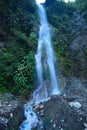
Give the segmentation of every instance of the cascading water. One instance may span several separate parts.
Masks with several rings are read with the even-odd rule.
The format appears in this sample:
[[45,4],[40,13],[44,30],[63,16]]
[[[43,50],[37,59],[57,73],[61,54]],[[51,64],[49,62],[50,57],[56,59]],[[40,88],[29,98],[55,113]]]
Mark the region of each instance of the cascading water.
[[[38,118],[37,117],[37,116],[33,110],[33,105],[37,105],[38,103],[43,102],[47,100],[53,95],[61,94],[60,93],[60,89],[59,89],[56,77],[55,69],[54,64],[54,54],[51,44],[51,38],[48,24],[45,11],[43,5],[42,5],[37,1],[39,0],[36,0],[37,5],[39,10],[40,22],[41,26],[40,27],[39,36],[37,52],[35,56],[36,62],[37,77],[38,77],[39,86],[33,94],[33,98],[32,99],[29,103],[25,105],[25,112],[26,122],[25,120],[21,126],[20,125],[20,130],[30,130],[35,127],[36,127],[36,126],[39,122]],[[44,77],[43,74],[45,70],[46,72],[47,68],[49,68],[48,71],[49,69],[50,78],[51,84],[50,82],[50,87],[47,86],[49,85],[45,85],[44,81]],[[44,52],[43,50],[44,47]]]
[[[52,95],[59,94],[60,92],[60,90],[59,90],[57,81],[56,76],[54,64],[54,54],[51,44],[51,38],[48,24],[45,11],[43,5],[42,5],[38,3],[37,4],[39,9],[40,21],[41,24],[39,34],[38,46],[37,53],[35,56],[36,62],[37,75],[39,80],[39,86],[40,86],[33,95],[34,97],[35,95],[35,102],[39,102],[42,101],[42,102],[48,98]],[[44,81],[43,76],[44,78],[43,73],[43,63],[45,63],[45,66],[44,71],[47,71],[45,70],[48,66],[49,70],[51,83],[51,85],[49,89],[50,93],[48,91],[46,87],[44,87],[43,82]],[[46,54],[43,54],[43,50],[42,50],[44,47],[44,53]],[[44,57],[46,58],[43,58],[43,55],[47,55],[45,56]]]

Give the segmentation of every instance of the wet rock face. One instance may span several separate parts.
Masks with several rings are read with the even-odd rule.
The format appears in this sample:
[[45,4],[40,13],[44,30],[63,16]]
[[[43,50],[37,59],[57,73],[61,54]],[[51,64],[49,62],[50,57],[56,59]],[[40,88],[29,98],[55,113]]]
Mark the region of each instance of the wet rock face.
[[12,127],[12,130],[18,130],[19,125],[22,123],[23,119],[25,119],[24,116],[24,110],[23,106],[24,108],[23,104],[24,106],[24,101],[21,101],[13,97],[15,96],[11,95],[13,94],[7,93],[3,95],[0,94],[0,130],[10,130]]
[[70,22],[70,29],[72,37],[74,37],[69,45],[68,51],[69,53],[69,58],[71,58],[73,63],[71,64],[73,64],[72,69],[73,74],[76,76],[83,76],[87,77],[87,72],[86,74],[87,70],[87,66],[86,68],[87,64],[86,54],[87,46],[87,25],[83,17],[80,13],[81,12],[76,11],[75,13],[74,11],[74,15],[71,21]]

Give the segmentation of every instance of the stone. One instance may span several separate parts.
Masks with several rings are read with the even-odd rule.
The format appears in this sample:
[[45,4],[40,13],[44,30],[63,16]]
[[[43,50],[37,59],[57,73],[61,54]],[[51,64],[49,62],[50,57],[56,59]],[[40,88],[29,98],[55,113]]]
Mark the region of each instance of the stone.
[[87,123],[84,123],[84,125],[87,129]]
[[62,123],[66,120],[63,119],[59,121],[63,122]]
[[87,128],[85,129],[83,130],[87,130]]
[[41,111],[40,116],[43,117],[44,115],[43,111],[42,113]]
[[78,109],[81,108],[81,104],[78,102],[71,102],[68,104],[72,107],[74,107]]
[[0,124],[4,124],[7,125],[8,121],[8,119],[4,117],[1,117],[0,115]]
[[13,105],[10,104],[7,106],[11,107]]
[[64,92],[63,96],[66,97],[66,94]]
[[38,110],[40,106],[38,105],[34,106],[33,107],[33,108],[36,112]]
[[81,116],[78,120],[78,121],[82,121],[82,117]]
[[56,126],[56,124],[53,124],[53,128],[57,127]]
[[43,109],[44,105],[42,105],[38,108]]
[[51,119],[51,124],[53,121],[53,119]]
[[40,116],[43,117],[44,115],[44,111],[42,109],[40,112]]
[[10,117],[13,118],[13,113],[10,113]]

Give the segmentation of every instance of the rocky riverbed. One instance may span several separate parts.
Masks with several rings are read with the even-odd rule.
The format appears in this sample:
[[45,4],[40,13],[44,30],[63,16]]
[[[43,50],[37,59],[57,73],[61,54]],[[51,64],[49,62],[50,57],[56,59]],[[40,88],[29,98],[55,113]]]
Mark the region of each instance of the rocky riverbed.
[[40,118],[43,122],[43,130],[87,130],[87,84],[86,80],[82,79],[77,79],[73,77],[74,78],[69,78],[68,80],[65,88],[63,94],[62,94],[58,96],[54,96],[48,101],[39,106],[38,107],[37,112]]
[[[43,122],[43,126],[42,130],[87,130],[87,80],[80,78],[70,77],[72,78],[67,78],[65,85],[66,85],[64,89],[63,90],[61,95],[56,95],[51,97],[51,99],[46,102],[38,104],[37,106],[34,106],[34,110],[37,114],[40,121],[41,120]],[[14,98],[14,96],[10,94],[3,94],[5,95],[0,95],[0,130],[18,130],[21,123],[25,120],[23,107],[26,102],[26,101],[21,100]],[[35,130],[38,130],[38,128],[35,128]]]
[[16,98],[11,94],[9,93],[5,93],[7,94],[0,94],[0,130],[17,130],[19,125],[21,125],[19,124],[23,122],[21,121],[25,119],[24,116],[24,109],[23,111],[25,101],[20,100]]

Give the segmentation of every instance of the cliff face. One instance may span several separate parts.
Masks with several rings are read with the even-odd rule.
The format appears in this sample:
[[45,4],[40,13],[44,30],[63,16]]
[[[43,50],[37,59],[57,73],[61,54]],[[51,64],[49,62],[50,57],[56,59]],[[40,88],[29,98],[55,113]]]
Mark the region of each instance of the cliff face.
[[73,17],[70,22],[70,27],[71,35],[73,36],[73,40],[72,41],[69,45],[68,49],[69,53],[69,55],[71,58],[73,62],[72,64],[72,68],[71,68],[75,76],[80,76],[80,77],[82,76],[87,77],[87,25],[84,18],[83,17],[77,10],[76,13],[75,11]]

